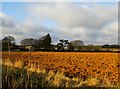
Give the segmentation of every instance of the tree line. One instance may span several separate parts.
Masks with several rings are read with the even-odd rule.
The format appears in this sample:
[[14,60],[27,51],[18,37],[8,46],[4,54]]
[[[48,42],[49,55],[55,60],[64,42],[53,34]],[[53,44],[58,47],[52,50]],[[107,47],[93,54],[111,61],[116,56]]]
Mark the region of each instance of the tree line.
[[23,39],[20,41],[20,45],[17,45],[15,41],[16,41],[14,37],[12,36],[6,36],[2,39],[0,40],[0,44],[2,44],[2,49],[0,50],[5,51],[13,51],[17,50],[24,51],[31,51],[29,50],[36,51],[99,51],[101,47],[102,48],[108,49],[113,48],[120,48],[120,45],[115,45],[117,44],[111,45],[107,44],[99,46],[89,45],[91,46],[78,46],[78,43],[73,42],[75,43],[73,45],[70,41],[69,43],[69,40],[61,39],[59,41],[57,44],[58,45],[55,45],[51,44],[52,40],[50,35],[48,32],[48,34],[42,37],[37,39],[31,38],[27,38]]

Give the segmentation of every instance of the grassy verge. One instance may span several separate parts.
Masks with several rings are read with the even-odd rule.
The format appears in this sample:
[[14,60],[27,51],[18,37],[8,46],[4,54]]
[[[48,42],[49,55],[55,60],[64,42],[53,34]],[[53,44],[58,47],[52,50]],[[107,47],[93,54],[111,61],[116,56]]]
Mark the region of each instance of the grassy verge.
[[110,81],[106,79],[103,81],[99,80],[98,78],[88,77],[87,79],[75,77],[73,76],[65,76],[67,75],[63,73],[58,71],[52,70],[42,70],[36,67],[35,66],[35,65],[28,63],[30,64],[26,65],[21,61],[18,61],[14,62],[9,60],[5,60],[2,66],[2,88],[5,89],[19,89],[17,88],[24,89],[32,89],[30,88],[39,89],[44,89],[57,88],[61,89],[70,88],[89,89],[107,89],[118,89],[116,85],[111,84],[111,82]]

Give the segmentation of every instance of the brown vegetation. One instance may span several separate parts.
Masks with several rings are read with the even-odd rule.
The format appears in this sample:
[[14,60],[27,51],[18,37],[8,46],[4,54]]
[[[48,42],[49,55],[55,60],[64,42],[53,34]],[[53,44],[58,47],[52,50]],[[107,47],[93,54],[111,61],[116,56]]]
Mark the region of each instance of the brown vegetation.
[[[58,87],[58,86],[62,86],[61,83],[65,82],[66,87],[71,86],[79,87],[82,86],[87,86],[106,87],[114,87],[118,86],[118,74],[119,76],[118,70],[120,67],[120,65],[118,61],[118,53],[94,53],[72,52],[12,52],[9,54],[8,52],[4,52],[2,53],[3,63],[4,65],[11,66],[15,67],[22,68],[24,67],[27,71],[41,73],[47,73],[49,76],[46,77],[46,80],[48,80],[52,82],[52,84]],[[72,82],[72,86],[71,84]]]

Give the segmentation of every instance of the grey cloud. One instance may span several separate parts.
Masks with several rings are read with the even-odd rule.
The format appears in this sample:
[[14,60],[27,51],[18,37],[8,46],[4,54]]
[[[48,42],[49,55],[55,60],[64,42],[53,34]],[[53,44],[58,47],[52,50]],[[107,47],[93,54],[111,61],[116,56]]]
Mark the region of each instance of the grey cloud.
[[0,17],[1,22],[0,25],[3,27],[14,27],[15,24],[11,21],[5,20],[5,19]]
[[31,13],[32,14],[33,14],[37,16],[43,18],[41,19],[47,18],[52,19],[58,22],[60,26],[66,26],[72,28],[70,27],[74,27],[83,26],[87,28],[96,29],[101,28],[110,21],[115,19],[113,18],[116,17],[117,17],[117,10],[116,8],[118,7],[104,6],[95,5],[94,7],[94,3],[92,8],[79,7],[75,4],[69,3],[47,3],[42,5],[40,4],[35,4],[32,6],[28,7],[28,9]]
[[3,14],[0,13],[0,26],[3,27],[14,27],[15,24],[14,23],[11,18],[10,19],[7,15]]
[[[99,5],[97,4],[93,4],[89,9],[89,6],[85,5],[79,5],[79,6],[75,4],[71,3],[45,3],[43,4],[35,4],[27,8],[32,15],[33,13],[33,16],[37,16],[40,18],[44,19],[48,18],[57,22],[57,26],[53,29],[54,32],[59,33],[60,36],[62,37],[72,39],[70,40],[77,39],[82,39],[83,41],[90,42],[103,43],[109,42],[107,43],[117,42],[117,36],[113,35],[119,33],[115,30],[119,30],[115,27],[117,26],[112,26],[112,30],[111,27],[107,27],[110,23],[115,22],[117,22],[118,17],[117,6],[114,6],[114,7],[110,5],[106,6]],[[34,12],[33,10],[34,8]],[[115,40],[116,38],[116,42]],[[77,28],[79,29],[76,29]]]
[[[114,34],[118,34],[118,28],[116,28],[117,21],[118,17],[117,6],[110,6],[112,5],[105,6],[104,4],[104,6],[97,4],[93,3],[89,8],[88,4],[84,3],[83,5],[78,3],[77,4],[73,3],[47,3],[49,2],[44,3],[40,2],[42,3],[34,3],[29,6],[26,7],[26,9],[28,13],[27,17],[29,17],[29,19],[26,19],[22,24],[18,23],[12,21],[12,24],[6,24],[4,25],[8,25],[3,28],[4,30],[4,34],[14,34],[16,38],[20,40],[24,38],[35,37],[33,38],[38,38],[47,34],[48,33],[50,33],[52,37],[53,43],[57,43],[59,39],[77,40],[76,39],[82,40],[86,43],[90,43],[99,44],[109,43],[111,44],[115,42],[116,44],[117,42],[117,35]],[[56,25],[55,23],[52,27],[48,27],[43,23],[41,23],[47,20],[50,20],[55,21]],[[33,19],[37,19],[40,23],[37,22]],[[11,20],[7,20],[8,22]]]
[[[2,27],[2,35],[3,37],[7,35],[11,35],[16,38],[17,43],[20,43],[20,39],[21,40],[25,38],[32,38],[30,37],[38,38],[43,36],[46,35],[47,31],[49,31],[49,29],[41,25],[37,25],[33,23],[27,23],[30,21],[27,21],[21,24],[16,22],[13,22],[12,19],[7,19],[11,17],[7,15],[2,13],[1,19],[4,19],[5,24],[4,25],[2,24],[0,27],[1,29]],[[3,21],[1,22],[3,23]],[[9,24],[6,24],[7,23]]]

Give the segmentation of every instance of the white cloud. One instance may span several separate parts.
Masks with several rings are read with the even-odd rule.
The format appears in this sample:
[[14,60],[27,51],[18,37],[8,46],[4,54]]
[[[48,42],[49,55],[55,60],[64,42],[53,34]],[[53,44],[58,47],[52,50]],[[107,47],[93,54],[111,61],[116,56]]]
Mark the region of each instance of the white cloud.
[[0,20],[2,21],[1,24],[0,28],[2,29],[2,37],[6,37],[5,36],[9,35],[13,36],[16,40],[17,43],[19,44],[21,40],[25,38],[29,38],[33,37],[34,38],[38,38],[44,35],[46,35],[47,28],[45,28],[45,27],[41,25],[37,25],[33,23],[33,22],[29,20],[24,22],[25,23],[19,24],[21,23],[17,23],[17,21],[14,21],[14,19],[7,15],[3,13],[0,13]]
[[[112,43],[112,42],[117,42],[117,35],[112,35],[118,33],[117,30],[116,26],[118,17],[117,6],[114,6],[114,7],[110,5],[104,6],[106,5],[100,5],[96,3],[94,3],[89,7],[87,3],[87,5],[85,4],[81,5],[81,2],[79,6],[78,2],[77,4],[73,3],[43,3],[39,4],[35,4],[28,7],[27,10],[29,10],[30,14],[32,14],[32,16],[39,16],[37,17],[43,20],[46,19],[50,19],[56,22],[57,22],[57,28],[56,32],[61,34],[62,37],[63,35],[67,37],[75,39],[76,38],[82,40],[84,40],[90,42],[90,39],[92,43],[93,41],[97,43],[107,42]],[[113,39],[114,37],[114,41]],[[116,41],[115,40],[116,37]],[[109,38],[109,42],[108,40]]]
[[116,35],[118,36],[119,35],[115,33],[118,33],[118,23],[116,22],[112,22],[114,23],[111,23],[104,28],[103,27],[102,31],[104,34],[113,36]]
[[[28,14],[26,17],[28,17],[22,24],[18,23],[15,22],[11,20],[7,19],[8,16],[4,16],[6,23],[9,24],[9,21],[12,21],[14,27],[9,27],[11,26],[5,27],[7,26],[3,27],[3,33],[8,34],[10,33],[16,35],[16,39],[17,37],[20,39],[33,36],[34,37],[40,37],[41,35],[45,35],[46,33],[50,33],[52,36],[53,41],[55,42],[60,39],[63,38],[71,40],[76,40],[74,39],[82,40],[87,43],[93,43],[100,44],[109,43],[111,44],[115,42],[116,44],[117,42],[117,36],[119,35],[115,35],[113,34],[118,34],[118,30],[117,26],[118,22],[117,21],[118,17],[117,6],[105,5],[100,5],[97,3],[73,3],[70,2],[68,3],[63,2],[59,3],[46,3],[40,2],[42,3],[33,3],[33,4],[26,7]],[[47,20],[55,22],[55,24],[51,26],[53,27],[49,27],[43,22],[47,21]],[[27,34],[21,37],[22,34]],[[90,6],[88,5],[91,4]],[[37,18],[37,22],[36,20]]]
[[70,3],[43,3],[41,4],[36,4],[28,7],[28,9],[33,16],[37,16],[42,19],[47,19],[45,18],[49,19],[54,20],[61,26],[66,26],[72,28],[70,27],[83,26],[90,28],[95,28],[97,29],[101,27],[107,23],[108,22],[112,20],[114,20],[115,17],[117,17],[117,7],[106,6],[102,6],[94,4],[91,8],[85,8],[85,4],[84,7],[80,7],[76,4]]

